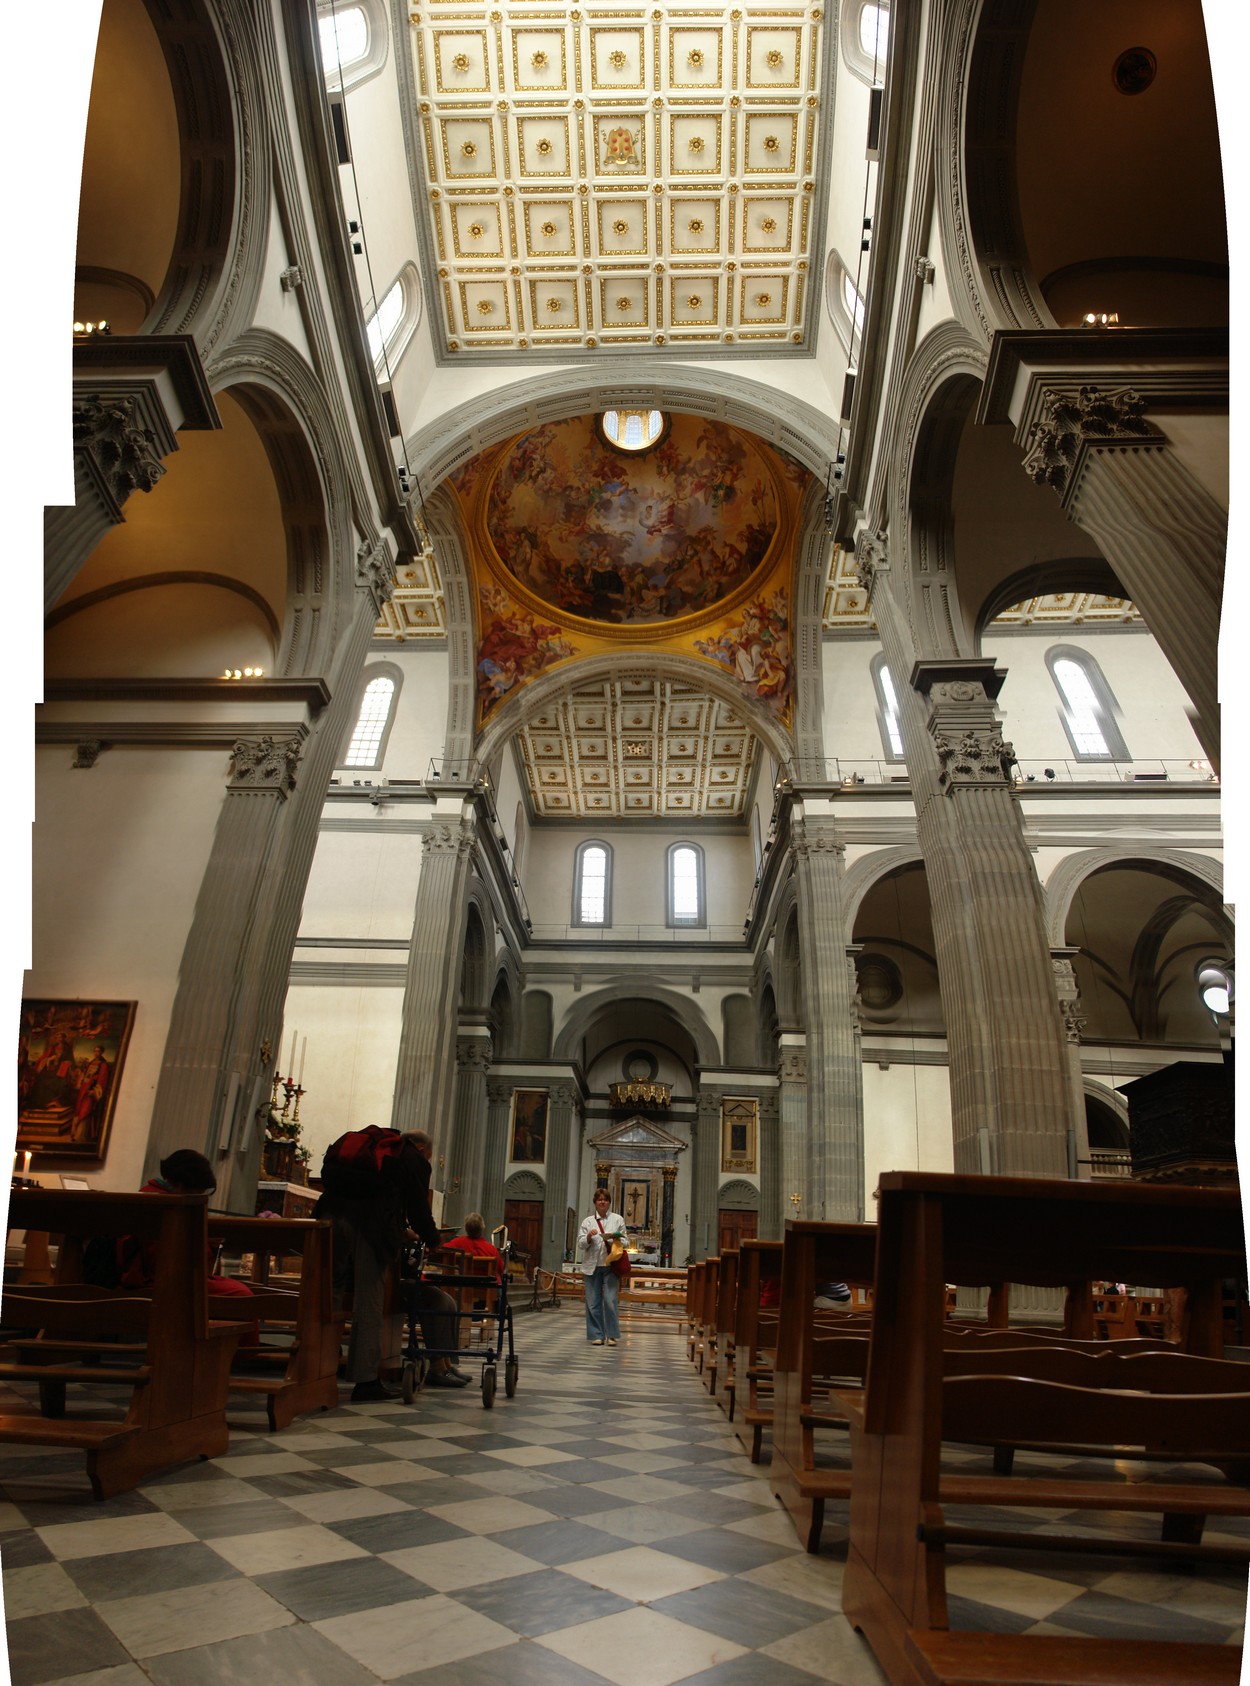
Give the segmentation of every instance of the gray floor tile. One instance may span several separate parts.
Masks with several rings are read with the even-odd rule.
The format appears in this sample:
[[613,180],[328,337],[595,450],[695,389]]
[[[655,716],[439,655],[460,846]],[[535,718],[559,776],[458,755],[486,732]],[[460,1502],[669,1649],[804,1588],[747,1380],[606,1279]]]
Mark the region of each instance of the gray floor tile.
[[56,1613],[54,1640],[46,1616],[33,1616],[9,1623],[7,1628],[9,1668],[12,1686],[33,1686],[65,1676],[130,1662],[130,1656],[93,1609],[71,1609]]
[[241,1686],[245,1683],[272,1682],[287,1686],[376,1686],[376,1678],[311,1627],[295,1624],[265,1632],[147,1659],[144,1664],[154,1686]]
[[513,1577],[493,1584],[457,1590],[456,1599],[527,1638],[604,1617],[631,1607],[631,1601],[606,1590],[595,1588],[553,1568],[532,1574]]
[[812,1624],[814,1611],[810,1604],[750,1583],[731,1579],[713,1583],[652,1602],[650,1607],[663,1614],[731,1640],[738,1644],[758,1649]]
[[391,1686],[604,1686],[604,1677],[526,1640],[520,1640],[515,1645],[450,1664],[444,1664],[399,1678]]
[[517,1528],[491,1535],[497,1542],[536,1560],[553,1566],[605,1553],[628,1544],[604,1529],[571,1520],[563,1520]]
[[375,1557],[322,1564],[255,1577],[258,1585],[305,1622],[315,1622],[326,1618],[410,1600],[425,1589],[410,1576]]
[[771,1657],[749,1653],[682,1680],[679,1686],[811,1686],[819,1680],[828,1683],[828,1677],[815,1675]]
[[277,1528],[307,1525],[307,1518],[279,1503],[269,1500],[248,1499],[239,1504],[216,1504],[200,1509],[180,1509],[177,1513],[177,1522],[200,1539],[222,1538],[244,1533],[269,1531]]
[[659,1542],[658,1547],[675,1556],[732,1574],[739,1574],[747,1570],[794,1555],[798,1544],[797,1539],[794,1548],[776,1545],[741,1534],[725,1532],[711,1527]]
[[128,1596],[139,1590],[146,1592],[170,1591],[193,1585],[238,1579],[238,1572],[210,1547],[198,1542],[152,1549],[126,1551],[68,1560],[62,1566],[85,1596],[94,1603]]
[[414,1510],[410,1512],[390,1513],[379,1516],[348,1520],[330,1525],[335,1533],[374,1554],[470,1537],[466,1531],[438,1517]]
[[20,1530],[0,1535],[0,1564],[6,1570],[29,1566],[53,1560],[53,1555],[32,1530]]

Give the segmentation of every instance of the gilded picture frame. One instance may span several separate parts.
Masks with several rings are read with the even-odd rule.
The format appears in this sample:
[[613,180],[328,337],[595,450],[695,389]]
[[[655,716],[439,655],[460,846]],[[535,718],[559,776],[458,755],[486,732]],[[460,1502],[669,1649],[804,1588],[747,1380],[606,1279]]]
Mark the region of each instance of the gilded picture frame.
[[510,1140],[510,1159],[519,1163],[544,1164],[545,1158],[549,1097],[549,1090],[519,1089],[513,1091],[512,1102]]
[[721,1120],[722,1124],[721,1171],[754,1174],[758,1173],[758,1101],[754,1099],[726,1097],[722,1100]]
[[105,1158],[137,1005],[134,1001],[81,1001],[22,999],[18,1056],[17,1153],[32,1155],[32,1170],[41,1168],[35,1161],[101,1165]]

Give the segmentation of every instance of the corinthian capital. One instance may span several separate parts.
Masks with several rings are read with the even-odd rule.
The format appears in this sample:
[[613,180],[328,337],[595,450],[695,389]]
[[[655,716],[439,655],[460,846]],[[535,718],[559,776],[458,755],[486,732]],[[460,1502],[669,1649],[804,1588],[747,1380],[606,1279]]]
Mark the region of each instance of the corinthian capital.
[[1033,483],[1052,486],[1061,496],[1067,491],[1081,451],[1089,447],[1139,445],[1144,441],[1163,444],[1163,436],[1144,416],[1145,400],[1129,386],[1108,393],[1093,385],[1081,386],[1075,396],[1052,389],[1044,389],[1042,416],[1031,426],[1023,466]]
[[861,589],[870,594],[878,575],[888,572],[889,561],[885,535],[864,529],[855,535],[854,563],[857,581]]
[[254,740],[242,739],[236,742],[231,752],[232,767],[228,787],[233,790],[269,790],[284,796],[295,786],[295,772],[301,749],[300,739],[293,737],[278,744],[271,736],[265,735]]
[[424,833],[422,839],[423,855],[468,855],[474,846],[473,831],[463,824],[454,825],[446,821],[430,826]]
[[839,839],[832,827],[824,824],[814,824],[800,817],[793,824],[790,848],[796,856],[805,859],[815,856],[840,857],[845,856],[845,843]]
[[388,546],[385,541],[371,542],[366,540],[358,548],[356,555],[356,569],[355,576],[357,585],[370,591],[378,612],[392,599],[396,585],[396,567]]
[[1010,783],[1009,769],[1015,760],[1013,745],[996,733],[964,732],[955,743],[939,729],[933,733],[934,750],[942,766],[941,780],[948,792],[956,786],[971,786],[1002,785]]
[[97,464],[117,504],[123,504],[133,490],[151,491],[165,470],[153,431],[141,424],[139,402],[133,397],[102,398],[96,394],[77,399],[73,407],[72,429],[74,446],[89,452]]

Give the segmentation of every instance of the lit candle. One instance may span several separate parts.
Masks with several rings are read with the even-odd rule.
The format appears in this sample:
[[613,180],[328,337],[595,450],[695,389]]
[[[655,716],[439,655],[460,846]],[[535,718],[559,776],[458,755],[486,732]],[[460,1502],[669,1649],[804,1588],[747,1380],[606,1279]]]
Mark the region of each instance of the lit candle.
[[303,1039],[301,1047],[299,1071],[297,1081],[297,1085],[302,1085],[307,1045],[307,1036],[305,1035]]
[[27,1149],[24,1154],[23,1176],[29,1177],[31,1166],[32,1156],[32,1152]]
[[291,1053],[288,1065],[288,1078],[294,1074],[295,1064],[296,1038],[296,1033],[293,1028],[292,1035],[292,1046]]

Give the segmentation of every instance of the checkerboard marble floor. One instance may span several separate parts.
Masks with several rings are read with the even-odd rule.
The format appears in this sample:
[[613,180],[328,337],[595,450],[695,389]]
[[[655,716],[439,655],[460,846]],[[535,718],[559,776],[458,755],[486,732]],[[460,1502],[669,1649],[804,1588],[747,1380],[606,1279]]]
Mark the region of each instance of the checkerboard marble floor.
[[[571,1306],[517,1319],[518,1394],[484,1411],[478,1388],[424,1393],[415,1404],[342,1405],[270,1436],[259,1417],[233,1413],[230,1452],[213,1462],[177,1467],[139,1489],[98,1505],[90,1499],[80,1455],[0,1447],[0,1552],[13,1686],[221,1686],[276,1681],[304,1686],[366,1686],[378,1680],[445,1686],[670,1686],[800,1686],[813,1681],[875,1686],[885,1679],[868,1648],[839,1612],[846,1532],[834,1515],[817,1558],[806,1555],[769,1492],[766,1467],[753,1468],[694,1373],[674,1324],[627,1321],[617,1349],[588,1346],[581,1313]],[[950,1570],[952,1624],[1019,1632],[1120,1634],[1239,1643],[1247,1596],[1244,1572],[1204,1571],[1200,1580],[1109,1557],[1078,1566],[1046,1554],[964,1552]],[[1035,1513],[1028,1521],[1045,1529],[1058,1519]]]

